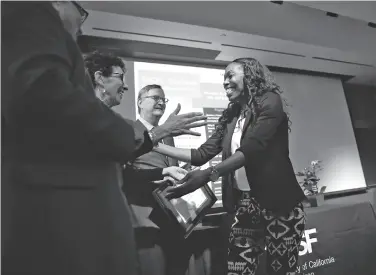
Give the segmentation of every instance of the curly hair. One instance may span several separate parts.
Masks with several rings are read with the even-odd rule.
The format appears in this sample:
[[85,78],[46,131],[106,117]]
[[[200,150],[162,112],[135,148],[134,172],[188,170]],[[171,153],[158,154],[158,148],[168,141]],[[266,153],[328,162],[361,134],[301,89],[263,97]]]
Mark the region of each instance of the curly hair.
[[[258,117],[260,109],[260,99],[266,92],[271,91],[280,95],[282,99],[285,109],[284,107],[289,123],[289,131],[290,129],[290,114],[286,111],[289,105],[283,95],[283,91],[276,83],[273,76],[267,67],[262,65],[260,62],[253,58],[240,58],[230,62],[240,64],[243,66],[244,76],[243,80],[244,84],[244,92],[248,99],[247,105],[255,118]],[[216,130],[222,137],[227,124],[232,121],[233,118],[239,116],[241,109],[241,105],[237,102],[230,102],[220,117],[216,126]]]
[[95,51],[88,54],[84,55],[84,60],[85,66],[89,73],[92,83],[95,84],[95,78],[94,74],[98,71],[102,72],[103,76],[107,77],[111,75],[112,73],[112,66],[116,66],[120,67],[124,72],[125,70],[125,65],[121,58],[118,57],[108,53],[104,53],[97,51]]

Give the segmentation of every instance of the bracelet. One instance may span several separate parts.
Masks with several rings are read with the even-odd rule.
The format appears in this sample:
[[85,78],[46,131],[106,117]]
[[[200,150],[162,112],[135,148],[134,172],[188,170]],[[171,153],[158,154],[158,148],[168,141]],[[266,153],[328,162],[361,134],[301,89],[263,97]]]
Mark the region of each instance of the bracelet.
[[220,176],[218,170],[213,166],[212,166],[208,169],[210,169],[210,175],[209,177],[210,181],[215,182],[219,179]]

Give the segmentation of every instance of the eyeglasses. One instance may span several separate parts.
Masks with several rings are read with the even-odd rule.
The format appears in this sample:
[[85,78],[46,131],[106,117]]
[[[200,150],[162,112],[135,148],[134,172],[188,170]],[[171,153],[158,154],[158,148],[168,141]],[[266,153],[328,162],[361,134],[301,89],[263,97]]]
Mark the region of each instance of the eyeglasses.
[[162,101],[165,105],[169,100],[166,98],[165,98],[158,96],[147,96],[142,98],[151,98],[156,102]]
[[79,12],[81,16],[81,23],[82,25],[87,18],[89,14],[82,6],[75,1],[71,1],[74,6],[76,7]]
[[120,79],[124,84],[124,74],[113,74],[109,76],[112,77]]

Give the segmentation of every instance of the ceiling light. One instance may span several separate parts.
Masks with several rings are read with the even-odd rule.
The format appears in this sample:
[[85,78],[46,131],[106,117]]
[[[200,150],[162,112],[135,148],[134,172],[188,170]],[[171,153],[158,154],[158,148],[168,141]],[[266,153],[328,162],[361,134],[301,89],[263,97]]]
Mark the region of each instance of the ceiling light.
[[337,18],[338,16],[338,14],[330,12],[327,12],[326,14],[327,16]]
[[376,28],[376,23],[370,22],[368,24],[369,27]]

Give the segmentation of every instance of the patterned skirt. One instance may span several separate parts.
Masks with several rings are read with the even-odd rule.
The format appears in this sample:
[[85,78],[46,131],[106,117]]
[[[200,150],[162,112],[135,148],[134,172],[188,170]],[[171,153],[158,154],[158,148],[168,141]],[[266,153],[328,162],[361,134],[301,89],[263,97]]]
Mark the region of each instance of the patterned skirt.
[[282,275],[295,274],[297,268],[299,248],[305,226],[306,219],[302,204],[300,203],[288,214],[284,216],[277,216],[263,208],[259,204],[256,199],[252,196],[250,191],[241,191],[236,206],[236,214],[233,221],[229,237],[228,258],[228,275],[255,275],[259,262],[259,256],[266,251],[266,269],[268,275]]

